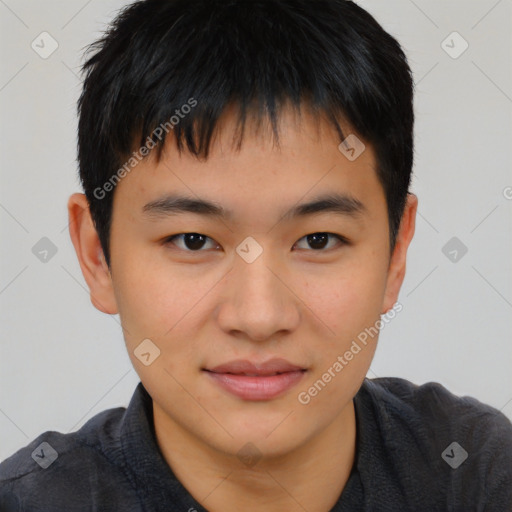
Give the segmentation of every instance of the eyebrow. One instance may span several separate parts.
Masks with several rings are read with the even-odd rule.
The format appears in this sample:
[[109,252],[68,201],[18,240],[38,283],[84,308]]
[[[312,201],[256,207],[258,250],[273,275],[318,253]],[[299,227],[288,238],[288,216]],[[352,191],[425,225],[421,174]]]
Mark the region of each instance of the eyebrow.
[[[234,218],[234,213],[226,209],[216,202],[208,200],[175,195],[169,195],[148,203],[142,208],[145,215],[152,217],[158,217],[186,213],[190,213],[228,220]],[[332,213],[355,218],[365,214],[367,210],[363,203],[356,198],[347,194],[332,193],[319,196],[309,202],[295,205],[281,216],[281,220],[288,220],[320,213]]]

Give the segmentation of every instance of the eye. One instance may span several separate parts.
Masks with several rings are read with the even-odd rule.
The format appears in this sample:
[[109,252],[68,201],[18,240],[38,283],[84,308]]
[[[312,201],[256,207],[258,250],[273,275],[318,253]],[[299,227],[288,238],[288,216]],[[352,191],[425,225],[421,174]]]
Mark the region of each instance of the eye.
[[[300,249],[304,249],[308,250],[308,247],[300,247],[299,244],[304,241],[309,244],[310,248],[316,251],[320,251],[326,249],[330,249],[334,247],[349,244],[348,240],[340,235],[333,234],[333,233],[318,232],[307,235],[299,240],[295,245]],[[338,244],[328,244],[334,239]],[[331,238],[329,241],[329,236]]]
[[214,240],[207,236],[197,233],[182,233],[180,234],[174,235],[165,239],[165,244],[173,244],[177,246],[181,249],[185,251],[192,252],[199,252],[202,248],[203,250],[209,241],[210,243],[210,247],[206,247],[206,249],[214,249],[220,247]]

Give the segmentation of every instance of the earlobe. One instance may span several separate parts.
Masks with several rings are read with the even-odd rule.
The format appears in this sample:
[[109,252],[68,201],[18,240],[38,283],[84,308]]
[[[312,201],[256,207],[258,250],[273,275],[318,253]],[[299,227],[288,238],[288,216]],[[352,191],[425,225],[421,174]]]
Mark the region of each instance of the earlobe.
[[418,201],[416,194],[408,193],[407,200],[395,246],[391,259],[388,271],[382,314],[387,313],[393,306],[397,302],[399,293],[405,276],[407,251],[415,231],[415,223]]
[[85,195],[76,193],[69,198],[68,204],[69,226],[70,236],[76,252],[82,272],[90,291],[91,303],[99,310],[108,314],[114,314],[118,312],[109,268],[106,262],[98,235],[91,216],[88,202]]

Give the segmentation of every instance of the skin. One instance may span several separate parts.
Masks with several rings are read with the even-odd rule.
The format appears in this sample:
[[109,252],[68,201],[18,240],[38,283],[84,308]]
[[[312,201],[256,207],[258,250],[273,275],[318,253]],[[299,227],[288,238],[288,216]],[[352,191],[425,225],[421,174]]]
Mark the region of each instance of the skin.
[[[390,254],[385,194],[375,172],[375,158],[371,145],[352,163],[338,149],[339,140],[331,126],[305,109],[300,122],[292,110],[284,108],[280,117],[280,145],[275,145],[268,125],[248,124],[240,152],[233,147],[234,112],[227,110],[206,162],[185,153],[179,155],[169,141],[160,163],[150,155],[119,183],[115,191],[111,235],[111,269],[107,267],[84,194],[75,194],[69,199],[70,233],[95,307],[108,314],[119,313],[130,358],[143,384],[153,398],[155,431],[162,454],[181,483],[209,511],[328,511],[335,505],[347,481],[355,458],[356,427],[353,400],[368,370],[376,347],[376,336],[305,406],[298,401],[298,394],[308,389],[346,352],[357,335],[373,324],[396,303],[405,273],[407,249],[414,233],[417,197],[409,194],[394,252]],[[299,383],[280,397],[264,401],[245,401],[219,388],[202,369],[238,359],[264,361],[279,356],[308,370]],[[143,214],[144,205],[170,192],[214,201],[233,212],[233,218],[221,220],[192,213],[152,216]],[[283,212],[318,195],[334,192],[349,194],[363,202],[367,211],[359,217],[324,213],[284,220]],[[247,236],[254,237],[264,252],[250,265],[234,251]],[[135,348],[147,337],[162,351],[152,364],[146,367],[134,355]],[[332,237],[324,249],[314,250],[304,237],[313,233],[336,233],[351,241],[345,246]],[[210,237],[200,252],[188,249],[182,237],[165,243],[167,237],[182,233],[199,233]],[[255,464],[245,464],[236,453],[249,442],[260,458]]]

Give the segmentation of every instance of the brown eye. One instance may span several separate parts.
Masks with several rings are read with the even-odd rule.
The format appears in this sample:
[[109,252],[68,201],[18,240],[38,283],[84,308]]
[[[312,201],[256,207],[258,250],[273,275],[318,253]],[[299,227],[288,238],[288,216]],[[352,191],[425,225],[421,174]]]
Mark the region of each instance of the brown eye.
[[[322,232],[318,232],[307,235],[299,240],[295,245],[300,249],[310,249],[318,251],[325,249],[330,249],[347,243],[347,240],[342,236],[331,233]],[[306,247],[302,246],[301,248],[299,245],[303,240],[307,245]],[[335,242],[329,245],[331,240]]]
[[171,243],[183,250],[191,252],[199,252],[202,248],[203,250],[209,241],[213,247],[206,247],[207,249],[214,248],[218,246],[212,239],[204,235],[197,233],[181,233],[168,238],[166,241],[167,244]]
[[326,233],[314,233],[316,234],[307,235],[306,239],[308,244],[315,250],[319,249],[323,249],[328,243],[329,239],[329,235]]

